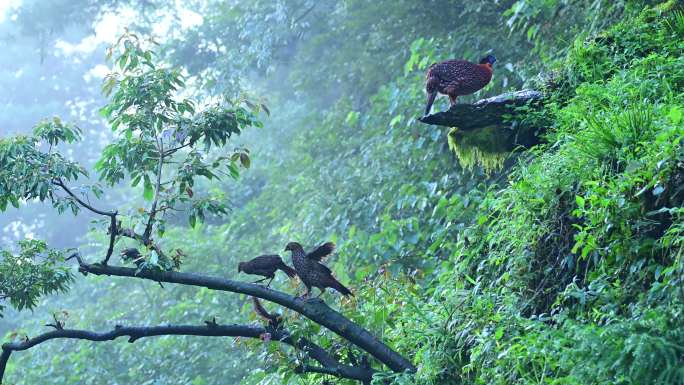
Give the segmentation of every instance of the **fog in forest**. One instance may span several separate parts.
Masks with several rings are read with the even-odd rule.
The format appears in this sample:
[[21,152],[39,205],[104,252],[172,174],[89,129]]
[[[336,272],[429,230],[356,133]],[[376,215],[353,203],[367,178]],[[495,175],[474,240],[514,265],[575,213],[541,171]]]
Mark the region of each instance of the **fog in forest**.
[[[0,0],[0,330],[5,358],[0,357],[0,383],[10,385],[59,384],[181,385],[238,384],[371,384],[415,384],[606,383],[676,384],[682,382],[681,265],[684,231],[682,204],[682,40],[684,13],[678,1],[382,0]],[[242,263],[260,255],[280,255],[285,266],[254,286]],[[430,111],[450,123],[421,123],[432,80],[441,96]],[[71,330],[121,334],[114,339],[66,336]],[[327,287],[320,300],[301,297],[313,281],[312,297]],[[488,106],[469,109],[474,102],[500,96]],[[301,266],[293,241],[304,247]],[[34,342],[52,330],[54,340]]]

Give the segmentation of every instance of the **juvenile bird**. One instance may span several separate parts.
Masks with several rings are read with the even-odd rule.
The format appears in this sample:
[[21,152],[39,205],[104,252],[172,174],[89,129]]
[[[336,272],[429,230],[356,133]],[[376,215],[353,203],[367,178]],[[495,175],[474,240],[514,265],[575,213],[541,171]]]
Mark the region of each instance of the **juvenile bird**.
[[335,244],[331,242],[326,243],[318,247],[310,253],[306,253],[301,245],[296,242],[289,242],[284,250],[292,252],[292,259],[294,267],[298,275],[306,287],[306,292],[303,297],[308,297],[312,287],[316,287],[321,290],[320,297],[328,286],[334,289],[345,296],[351,295],[353,296],[352,292],[334,278],[330,269],[324,265],[320,263],[321,259],[331,254],[335,248]]
[[492,55],[487,55],[477,64],[463,60],[449,60],[442,62],[433,64],[428,68],[426,79],[427,105],[425,111],[425,115],[429,114],[437,93],[445,94],[449,96],[451,106],[455,105],[457,96],[471,94],[485,87],[491,80],[493,72],[492,65],[496,62],[496,58]]
[[141,253],[140,253],[138,249],[134,248],[125,248],[120,253],[122,260],[126,262],[131,262],[138,266],[142,265],[145,260]]
[[266,310],[257,297],[252,297],[254,308],[257,315],[267,321],[269,326],[275,329],[278,329],[284,318],[279,314],[274,313],[270,313]]
[[291,278],[296,275],[296,271],[285,264],[279,255],[262,255],[246,262],[240,262],[238,265],[238,272],[243,272],[248,274],[264,276],[264,278],[254,282],[255,283],[261,282],[266,279],[270,279],[266,287],[268,287],[274,278],[276,270],[280,270],[284,272]]

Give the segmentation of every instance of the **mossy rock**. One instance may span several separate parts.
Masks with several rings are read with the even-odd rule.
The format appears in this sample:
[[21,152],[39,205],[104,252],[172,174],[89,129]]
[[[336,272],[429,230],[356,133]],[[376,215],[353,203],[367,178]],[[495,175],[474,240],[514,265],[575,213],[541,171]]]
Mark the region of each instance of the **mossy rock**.
[[538,91],[532,90],[523,90],[519,91],[506,93],[489,98],[480,100],[472,104],[456,104],[451,106],[449,110],[428,115],[419,119],[422,123],[451,127],[458,127],[462,130],[472,130],[494,125],[507,125],[516,114],[516,107],[520,107],[530,105],[537,105],[542,98],[542,94]]
[[505,160],[511,152],[519,148],[528,148],[540,142],[539,135],[541,130],[520,119],[530,108],[535,109],[541,105],[542,93],[528,89],[481,100],[473,104],[458,104],[451,107],[448,111],[440,112],[419,119],[425,123],[453,127],[448,135],[449,146],[455,153],[464,168],[470,169],[480,164],[487,173],[501,168]]
[[448,140],[450,149],[454,151],[462,167],[470,169],[477,165],[482,166],[486,173],[502,168],[504,161],[509,157],[510,153],[518,149],[525,149],[539,143],[539,129],[514,123],[512,126],[492,125],[472,130],[464,130],[457,128],[452,128],[449,133]]

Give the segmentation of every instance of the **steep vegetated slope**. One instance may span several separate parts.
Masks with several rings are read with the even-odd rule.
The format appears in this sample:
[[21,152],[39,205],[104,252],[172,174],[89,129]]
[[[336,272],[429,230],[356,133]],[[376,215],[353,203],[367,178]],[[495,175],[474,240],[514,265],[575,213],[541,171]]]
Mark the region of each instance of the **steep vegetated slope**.
[[646,9],[596,35],[577,38],[566,58],[557,62],[549,91],[550,100],[539,119],[549,125],[548,144],[535,148],[511,170],[508,187],[487,193],[478,209],[477,223],[461,232],[452,253],[429,290],[415,286],[397,288],[396,299],[413,305],[416,310],[399,314],[393,334],[405,351],[417,351],[420,383],[530,384],[549,383],[576,384],[678,384],[684,382],[682,359],[684,340],[682,276],[683,192],[684,76],[683,39],[684,15],[673,1]]

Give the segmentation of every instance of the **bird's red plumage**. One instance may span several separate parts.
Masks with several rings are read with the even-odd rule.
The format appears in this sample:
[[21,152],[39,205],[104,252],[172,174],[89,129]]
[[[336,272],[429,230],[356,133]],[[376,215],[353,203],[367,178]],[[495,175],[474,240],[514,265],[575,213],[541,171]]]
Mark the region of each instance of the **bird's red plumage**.
[[433,64],[428,69],[426,76],[426,90],[428,94],[428,101],[425,114],[428,114],[434,101],[435,96],[439,93],[449,95],[452,105],[455,104],[456,98],[458,96],[471,94],[483,88],[491,81],[493,72],[492,67],[490,63],[482,64],[477,64],[463,60],[449,60],[442,62]]

